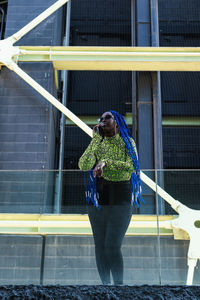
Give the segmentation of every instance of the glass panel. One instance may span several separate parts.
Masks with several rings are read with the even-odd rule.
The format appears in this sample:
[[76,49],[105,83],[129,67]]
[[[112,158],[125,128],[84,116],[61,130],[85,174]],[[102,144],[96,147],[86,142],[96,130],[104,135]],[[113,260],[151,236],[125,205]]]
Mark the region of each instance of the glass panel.
[[[130,185],[125,182],[109,184],[103,182],[104,199],[101,193],[101,186],[97,186],[99,197],[100,209],[86,203],[85,196],[84,173],[77,170],[65,170],[62,175],[65,182],[62,201],[62,210],[60,214],[53,214],[56,203],[59,199],[57,192],[57,185],[58,171],[0,171],[0,193],[1,197],[0,212],[0,240],[1,244],[0,257],[2,272],[0,272],[0,284],[51,284],[72,285],[85,284],[89,285],[107,283],[122,284],[122,272],[121,261],[123,256],[124,268],[123,284],[129,285],[144,284],[164,284],[186,284],[187,274],[187,257],[189,241],[186,233],[177,229],[173,231],[171,221],[179,216],[162,197],[156,192],[161,190],[153,182],[155,193],[147,184],[142,183],[143,192],[142,196],[145,203],[141,203],[139,208],[130,206],[131,194]],[[150,170],[146,170],[142,172],[157,183],[174,198],[190,208],[199,209],[198,197],[200,177],[200,170]],[[199,270],[195,268],[193,285],[200,284]],[[198,229],[199,220],[194,219],[191,225]],[[102,199],[113,202],[108,205],[101,203]],[[186,225],[190,222],[189,215],[185,214]],[[111,282],[109,278],[109,269],[111,269]],[[122,256],[120,254],[120,244]],[[97,269],[96,254],[98,265]]]
[[53,211],[54,196],[55,186],[55,178],[56,172],[48,171],[17,171],[9,171],[5,170],[0,172],[0,213],[46,213],[44,212],[52,213]]

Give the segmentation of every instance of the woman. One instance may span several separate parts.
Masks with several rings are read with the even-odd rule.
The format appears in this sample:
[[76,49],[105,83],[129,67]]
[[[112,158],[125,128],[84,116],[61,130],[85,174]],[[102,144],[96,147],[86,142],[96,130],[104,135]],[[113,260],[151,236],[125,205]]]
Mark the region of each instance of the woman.
[[89,172],[89,181],[85,182],[87,187],[86,198],[90,205],[88,207],[88,213],[94,237],[96,260],[98,271],[103,284],[111,284],[110,272],[112,273],[114,285],[123,285],[123,260],[121,250],[122,241],[129,225],[132,214],[132,204],[134,200],[138,207],[138,197],[140,201],[140,189],[139,166],[136,147],[134,141],[122,115],[114,111],[104,112],[98,123],[93,129],[93,137],[91,142],[79,160],[79,168],[84,171],[94,170]]

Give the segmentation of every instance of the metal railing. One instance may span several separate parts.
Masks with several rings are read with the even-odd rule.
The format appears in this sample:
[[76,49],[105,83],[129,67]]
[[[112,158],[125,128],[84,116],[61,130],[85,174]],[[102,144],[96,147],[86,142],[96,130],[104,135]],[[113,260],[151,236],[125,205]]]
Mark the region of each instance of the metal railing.
[[[92,232],[87,213],[84,189],[84,172],[76,170],[63,170],[63,189],[65,193],[62,198],[62,214],[53,214],[54,208],[54,200],[56,189],[56,176],[60,170],[46,171],[13,171],[5,170],[0,172],[0,234],[22,235],[41,235],[45,241],[47,235],[54,235],[77,236],[77,242],[81,236],[92,236]],[[193,280],[193,274],[199,253],[199,223],[200,215],[198,210],[200,205],[198,200],[199,194],[200,170],[143,170],[143,174],[149,178],[155,178],[155,193],[147,185],[143,184],[143,198],[146,203],[140,205],[140,209],[133,207],[133,216],[126,234],[127,238],[142,237],[157,237],[156,243],[158,252],[157,261],[160,261],[159,265],[162,265],[162,252],[163,242],[165,238],[174,236],[174,239],[190,240],[188,259],[189,268],[188,275],[187,284],[192,284]],[[181,200],[178,210],[179,216],[175,215],[169,204],[165,202],[165,214],[163,215],[159,212],[160,202],[157,191],[158,183],[160,177],[164,178],[165,189],[177,199]],[[194,210],[184,205],[197,209]],[[181,268],[186,268],[186,266],[181,265]],[[168,251],[172,251],[169,245]],[[80,243],[79,247],[84,247]],[[160,266],[157,270],[162,270]],[[180,227],[185,230],[179,230]]]

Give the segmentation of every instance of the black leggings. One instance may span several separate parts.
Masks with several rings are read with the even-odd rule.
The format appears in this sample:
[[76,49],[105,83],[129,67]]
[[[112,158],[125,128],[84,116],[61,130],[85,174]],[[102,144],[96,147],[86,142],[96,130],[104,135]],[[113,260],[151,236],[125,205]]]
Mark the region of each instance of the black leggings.
[[99,194],[99,201],[101,205],[100,210],[93,206],[88,206],[88,213],[94,237],[96,260],[98,271],[103,284],[111,284],[110,276],[110,272],[112,273],[113,279],[115,285],[123,284],[123,259],[121,249],[122,242],[130,222],[132,214],[131,199],[131,189],[130,182],[110,182],[103,180],[103,184],[101,181],[100,189],[97,187]]

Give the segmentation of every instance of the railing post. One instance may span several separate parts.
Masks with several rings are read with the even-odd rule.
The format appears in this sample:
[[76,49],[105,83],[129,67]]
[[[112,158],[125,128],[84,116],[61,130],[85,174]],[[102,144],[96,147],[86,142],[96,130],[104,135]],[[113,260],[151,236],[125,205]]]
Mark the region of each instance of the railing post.
[[161,256],[160,239],[160,234],[159,217],[159,206],[160,208],[159,202],[159,198],[157,189],[158,183],[158,173],[157,175],[158,170],[155,170],[155,175],[156,189],[155,194],[156,204],[156,208],[157,224],[157,239],[158,255],[158,259],[159,275],[159,282],[160,286],[162,282],[161,273]]
[[[57,214],[61,213],[62,197],[63,174],[64,151],[65,128],[66,117],[62,112],[60,122],[60,140],[59,161],[59,170],[58,175],[57,182],[56,182],[58,186],[56,190],[57,190],[57,194],[55,198],[54,213],[58,213]],[[64,46],[69,46],[70,25],[71,13],[71,0],[69,0],[67,4],[66,25],[65,30],[65,34],[64,43],[63,41]],[[67,98],[68,78],[68,72],[69,71],[66,70],[62,71],[63,86],[62,95],[62,104],[67,107]]]
[[0,7],[0,9],[2,16],[2,20],[0,30],[0,41],[2,38],[4,24],[4,19],[5,13],[3,9],[3,8]]
[[44,279],[44,269],[45,253],[46,241],[46,237],[45,235],[41,235],[42,239],[42,244],[41,257],[40,272],[40,285],[43,285]]

